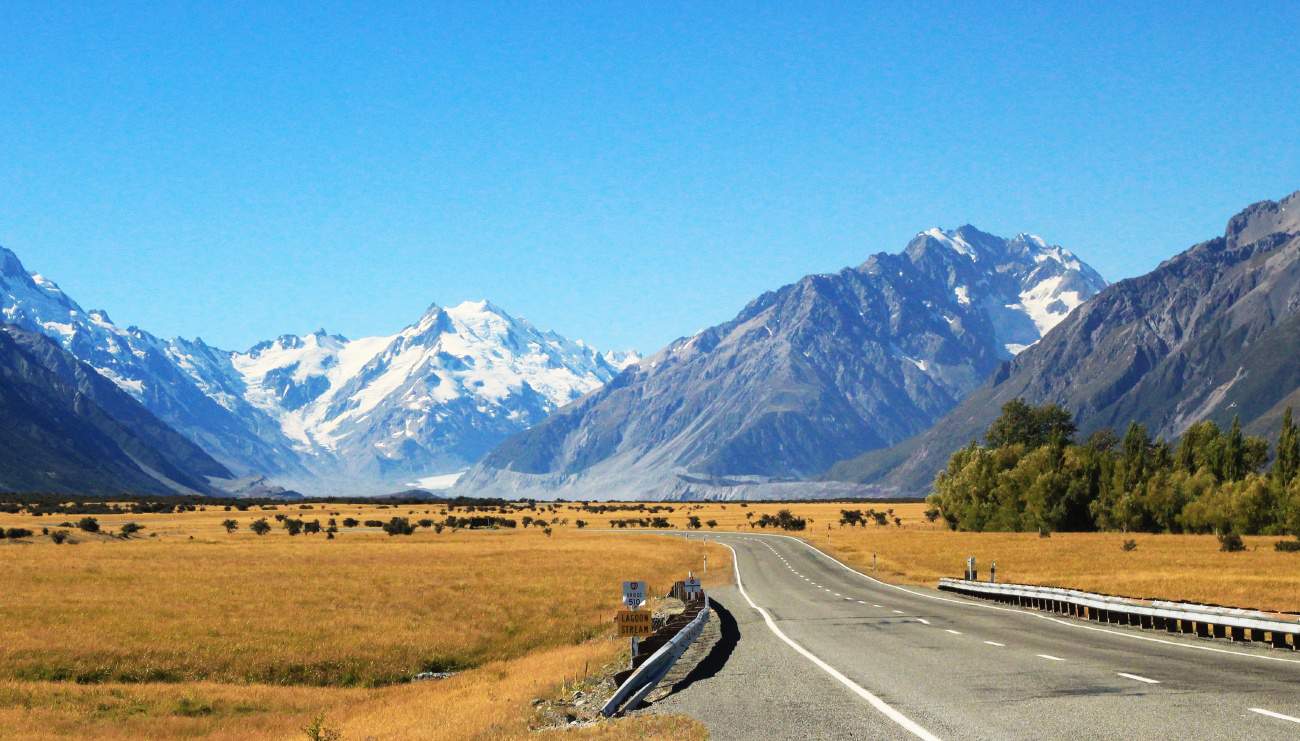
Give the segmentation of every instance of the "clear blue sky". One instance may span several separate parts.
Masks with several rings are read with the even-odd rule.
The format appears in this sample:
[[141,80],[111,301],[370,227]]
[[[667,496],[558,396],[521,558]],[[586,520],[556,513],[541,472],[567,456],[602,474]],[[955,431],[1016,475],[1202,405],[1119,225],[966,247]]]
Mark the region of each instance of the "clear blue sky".
[[1033,231],[1073,249],[1111,280],[1142,273],[1178,250],[1216,234],[1238,207],[1300,189],[1299,5],[1168,3],[1080,11],[1075,3],[690,4],[336,3],[28,3],[10,0],[0,10],[0,241],[89,307],[104,307],[119,322],[241,349],[267,336],[324,328],[354,336],[393,332],[429,305],[485,297],[540,325],[603,347],[648,349],[730,317],[760,291],[900,248],[921,228],[971,223],[998,234]]

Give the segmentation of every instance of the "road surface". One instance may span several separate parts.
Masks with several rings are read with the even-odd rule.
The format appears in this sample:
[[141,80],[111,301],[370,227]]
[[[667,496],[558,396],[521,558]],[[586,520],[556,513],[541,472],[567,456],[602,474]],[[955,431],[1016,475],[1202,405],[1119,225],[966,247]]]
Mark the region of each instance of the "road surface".
[[961,597],[931,589],[888,585],[856,572],[799,540],[773,535],[706,534],[734,549],[738,585],[713,591],[722,636],[696,668],[648,711],[688,714],[706,723],[715,739],[878,738],[1004,739],[1013,738],[1201,738],[1300,739],[1300,653],[1109,626]]

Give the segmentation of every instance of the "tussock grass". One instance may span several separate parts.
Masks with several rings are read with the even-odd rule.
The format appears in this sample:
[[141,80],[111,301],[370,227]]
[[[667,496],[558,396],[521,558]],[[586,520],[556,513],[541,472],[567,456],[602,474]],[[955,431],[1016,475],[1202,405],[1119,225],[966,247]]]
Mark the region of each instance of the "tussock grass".
[[[391,537],[373,528],[343,529],[334,541],[321,534],[291,537],[278,527],[265,537],[250,533],[247,524],[274,511],[227,512],[218,508],[203,512],[99,517],[105,530],[117,529],[116,519],[137,521],[146,528],[130,540],[79,532],[76,546],[40,536],[0,545],[5,597],[0,608],[6,638],[0,645],[0,737],[210,738],[303,738],[302,729],[323,714],[325,727],[344,730],[344,738],[504,738],[529,735],[533,698],[614,658],[627,644],[610,638],[622,578],[642,578],[661,591],[701,562],[704,546],[678,539],[593,533],[557,526],[549,537],[538,529],[443,532]],[[653,719],[625,725],[632,737],[700,737],[699,727],[682,719]],[[305,512],[292,505],[279,510],[292,517],[387,519],[408,511],[362,505]],[[49,526],[50,518],[2,514],[0,526]],[[449,680],[406,683],[416,672],[464,670]],[[724,566],[728,552],[714,545],[709,561]],[[239,520],[241,529],[228,535],[221,521]]]

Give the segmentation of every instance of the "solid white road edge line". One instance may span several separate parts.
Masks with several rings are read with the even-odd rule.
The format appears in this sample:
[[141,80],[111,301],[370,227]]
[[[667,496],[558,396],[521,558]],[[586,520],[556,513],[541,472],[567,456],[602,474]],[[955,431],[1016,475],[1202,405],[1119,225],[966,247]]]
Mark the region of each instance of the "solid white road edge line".
[[1292,722],[1296,723],[1300,723],[1300,718],[1290,716],[1275,712],[1260,708],[1249,708],[1250,711],[1273,718]]
[[892,721],[917,737],[929,741],[938,741],[938,738],[872,693],[853,681],[793,640],[781,631],[767,611],[757,605],[744,588],[738,563],[738,555],[733,547],[725,543],[721,543],[732,551],[735,576],[737,589],[753,609],[761,615],[768,628],[781,640],[818,667],[862,698]]
[[1117,672],[1117,675],[1137,681],[1149,684],[1160,684],[1160,681],[1124,672]]
[[1122,632],[1064,620],[1040,613],[988,604],[981,602],[962,600],[927,594],[879,580],[854,569],[802,539],[791,536],[775,534],[769,534],[761,537],[786,538],[800,544],[817,554],[848,571],[877,584],[922,598],[950,603],[972,608],[988,609],[1022,615],[1055,623],[1066,627],[1092,631],[1120,637],[1149,642],[1177,648],[1205,651],[1244,658],[1295,664],[1300,664],[1300,659],[1292,659],[1261,654],[1251,654],[1220,648],[1189,643],[1181,643],[1138,634]]

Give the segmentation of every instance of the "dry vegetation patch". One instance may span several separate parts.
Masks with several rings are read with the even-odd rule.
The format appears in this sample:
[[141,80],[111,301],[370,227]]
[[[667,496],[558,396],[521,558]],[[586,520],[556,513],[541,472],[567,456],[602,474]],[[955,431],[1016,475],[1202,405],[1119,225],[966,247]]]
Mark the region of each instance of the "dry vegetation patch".
[[[228,512],[219,508],[171,514],[99,515],[103,533],[76,532],[75,544],[40,535],[42,526],[57,530],[58,518],[0,514],[0,526],[29,527],[33,537],[0,542],[0,564],[7,578],[0,618],[7,636],[0,648],[0,737],[90,736],[116,738],[199,736],[222,738],[298,737],[320,715],[321,729],[342,731],[345,738],[495,738],[529,734],[533,698],[614,659],[626,643],[609,639],[620,579],[644,579],[661,591],[702,561],[705,545],[672,538],[636,538],[585,532],[556,523],[549,535],[539,528],[435,532],[431,527],[394,537],[371,527],[341,528],[333,541],[322,533],[291,536],[281,527],[259,537],[246,526],[258,518],[301,517],[374,519],[444,517],[439,506],[394,509],[355,505],[305,510],[291,505],[263,511]],[[689,721],[655,719],[626,725],[629,734],[699,735]],[[420,671],[456,670],[451,679],[406,683]],[[106,535],[127,520],[144,526],[128,540]],[[726,550],[713,545],[710,561],[726,565]],[[225,519],[240,523],[227,533]]]

